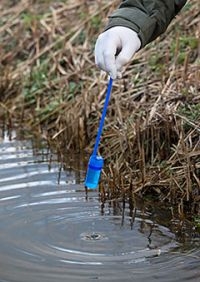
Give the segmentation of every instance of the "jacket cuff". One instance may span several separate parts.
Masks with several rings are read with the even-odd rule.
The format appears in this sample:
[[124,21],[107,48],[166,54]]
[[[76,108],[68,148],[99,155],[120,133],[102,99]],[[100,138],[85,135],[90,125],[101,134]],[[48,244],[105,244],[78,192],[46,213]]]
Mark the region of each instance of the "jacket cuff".
[[140,37],[141,43],[141,48],[151,41],[152,35],[155,28],[156,22],[154,18],[152,18],[145,13],[138,9],[132,8],[122,8],[117,10],[109,17],[109,21],[108,24],[105,29],[106,30],[112,27],[117,26],[124,26],[129,28],[137,32],[139,39]]

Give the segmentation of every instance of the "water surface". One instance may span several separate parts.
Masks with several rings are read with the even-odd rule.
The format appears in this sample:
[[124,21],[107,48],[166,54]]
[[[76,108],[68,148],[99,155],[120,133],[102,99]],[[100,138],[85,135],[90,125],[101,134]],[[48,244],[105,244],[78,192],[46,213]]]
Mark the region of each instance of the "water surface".
[[199,238],[195,238],[186,242],[180,242],[177,237],[170,229],[153,219],[150,211],[137,209],[133,219],[128,204],[124,211],[120,202],[101,203],[97,191],[89,192],[87,197],[83,185],[84,172],[79,171],[77,180],[77,171],[71,169],[64,171],[56,160],[49,162],[50,157],[47,151],[33,149],[31,142],[25,141],[9,140],[5,137],[0,143],[0,282],[41,282],[84,281],[163,281],[198,281],[200,274],[200,261]]

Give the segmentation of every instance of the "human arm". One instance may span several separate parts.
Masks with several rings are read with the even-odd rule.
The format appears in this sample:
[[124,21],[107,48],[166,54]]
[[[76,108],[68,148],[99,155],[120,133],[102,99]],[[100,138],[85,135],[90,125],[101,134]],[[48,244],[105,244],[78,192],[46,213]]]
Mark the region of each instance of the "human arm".
[[[185,4],[187,0],[124,0],[117,10],[109,17],[109,21],[103,33],[98,37],[95,48],[95,60],[97,65],[102,69],[109,73],[114,78],[118,77],[122,67],[124,66],[139,49],[143,47],[156,38],[166,30],[171,21]],[[124,49],[128,50],[120,58],[120,54]]]

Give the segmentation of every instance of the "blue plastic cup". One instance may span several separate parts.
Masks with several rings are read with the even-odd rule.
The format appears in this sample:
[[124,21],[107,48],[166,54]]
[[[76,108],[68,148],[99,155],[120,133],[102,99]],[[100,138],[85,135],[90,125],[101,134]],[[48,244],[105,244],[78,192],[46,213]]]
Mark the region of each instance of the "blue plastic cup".
[[87,172],[85,182],[85,186],[90,189],[94,189],[98,187],[101,171],[103,167],[104,162],[102,157],[100,156],[95,155],[91,155],[91,156],[89,160]]

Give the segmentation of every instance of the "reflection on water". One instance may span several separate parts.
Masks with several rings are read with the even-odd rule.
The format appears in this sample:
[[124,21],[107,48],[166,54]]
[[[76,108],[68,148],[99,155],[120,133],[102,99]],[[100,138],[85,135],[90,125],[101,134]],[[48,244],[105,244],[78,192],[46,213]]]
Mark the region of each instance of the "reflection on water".
[[50,166],[47,156],[41,151],[33,151],[31,142],[9,141],[5,139],[0,142],[0,272],[0,282],[42,282],[81,281],[150,281],[197,281],[200,274],[200,262],[199,239],[197,238],[185,248],[183,244],[177,242],[176,237],[169,229],[152,220],[151,212],[136,210],[134,221],[130,215],[129,206],[126,207],[123,214],[121,202],[105,203],[103,210],[96,191],[89,192],[87,198],[82,184],[84,175],[80,170],[77,181],[76,172],[71,170],[65,171],[61,170],[57,162],[52,160]]

